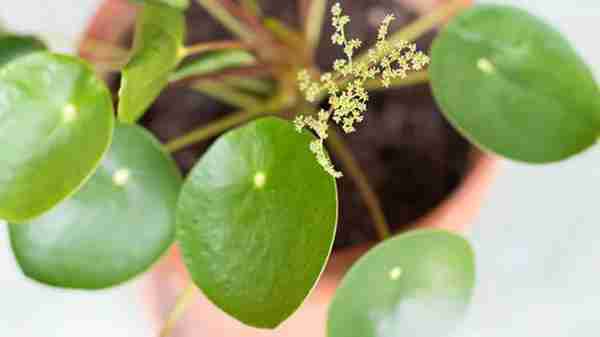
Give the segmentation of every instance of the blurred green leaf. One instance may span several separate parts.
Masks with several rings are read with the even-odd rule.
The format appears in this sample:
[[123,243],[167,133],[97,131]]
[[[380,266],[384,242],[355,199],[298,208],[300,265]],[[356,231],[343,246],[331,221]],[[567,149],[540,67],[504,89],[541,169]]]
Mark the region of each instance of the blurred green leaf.
[[83,61],[74,57],[38,52],[14,60],[0,70],[0,149],[2,165],[0,165],[0,218],[12,222],[24,222],[47,211],[76,191],[92,174],[109,146],[113,130],[114,114],[111,96],[104,83],[96,77],[91,67]]
[[256,58],[250,53],[243,50],[229,49],[227,50],[222,50],[205,53],[186,64],[182,66],[170,76],[170,81],[174,82],[190,76],[200,76],[207,75],[232,68],[237,68],[256,64]]
[[0,68],[9,62],[33,52],[46,50],[45,44],[40,40],[32,36],[21,36],[12,34],[8,34],[0,31]]
[[485,5],[475,7],[465,12],[452,21],[435,40],[431,51],[432,57],[430,72],[434,95],[449,120],[470,139],[484,148],[509,158],[526,162],[541,163],[558,161],[578,153],[595,143],[600,130],[600,100],[599,89],[590,70],[567,40],[546,23],[522,10],[503,6]]
[[336,293],[330,306],[327,327],[328,337],[378,337],[387,336],[436,337],[449,335],[450,331],[463,316],[471,299],[475,279],[473,254],[469,244],[461,236],[438,230],[421,230],[404,234],[383,242],[371,250],[354,265],[344,278]]
[[185,22],[184,15],[179,11],[170,7],[160,5],[146,4],[138,19],[135,33],[133,54],[130,60],[123,70],[119,98],[118,114],[120,121],[132,123],[141,118],[147,109],[168,83],[169,74],[179,65],[182,55],[185,30]]
[[177,213],[178,237],[184,256],[184,260],[195,282],[209,299],[224,311],[246,324],[262,328],[274,328],[292,314],[300,305],[316,283],[327,261],[335,235],[337,212],[337,193],[334,179],[321,168],[308,148],[313,137],[307,133],[298,133],[290,122],[270,117],[252,122],[219,138],[194,168],[184,184],[179,200]]
[[142,3],[159,4],[165,5],[181,10],[186,10],[189,6],[191,1],[187,0],[131,0],[138,3]]
[[38,219],[27,223],[10,225],[10,234],[13,250],[24,273],[33,279],[49,285],[71,288],[96,289],[116,285],[146,270],[173,242],[175,230],[175,208],[181,182],[180,175],[172,159],[163,151],[160,142],[139,126],[122,124],[116,127],[112,146],[92,178],[72,197]]

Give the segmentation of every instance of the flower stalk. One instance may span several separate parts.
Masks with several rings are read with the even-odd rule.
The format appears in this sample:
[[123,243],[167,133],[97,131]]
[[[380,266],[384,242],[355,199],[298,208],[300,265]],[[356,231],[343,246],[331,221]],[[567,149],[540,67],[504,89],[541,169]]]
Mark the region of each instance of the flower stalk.
[[[342,7],[338,3],[331,8],[332,24],[335,29],[332,39],[333,44],[341,46],[345,55],[345,59],[339,59],[334,62],[333,67],[334,72],[323,73],[318,81],[313,80],[310,73],[306,70],[301,71],[298,75],[299,88],[309,102],[316,103],[324,91],[328,94],[329,110],[322,109],[315,115],[298,115],[295,120],[295,125],[299,131],[307,127],[319,137],[310,144],[310,148],[325,171],[337,178],[342,177],[342,173],[334,168],[324,149],[324,142],[328,137],[329,124],[331,120],[346,133],[356,132],[356,126],[363,121],[369,99],[366,84],[373,86],[372,81],[379,81],[383,87],[387,88],[395,81],[406,79],[411,71],[421,71],[429,62],[429,57],[416,49],[416,45],[403,41],[391,42],[387,40],[390,24],[395,19],[393,15],[386,16],[379,28],[376,45],[367,51],[368,57],[365,62],[354,62],[355,51],[362,46],[362,41],[348,38],[344,28],[350,22],[350,18],[342,13]],[[342,78],[347,85],[341,87],[335,79]]]

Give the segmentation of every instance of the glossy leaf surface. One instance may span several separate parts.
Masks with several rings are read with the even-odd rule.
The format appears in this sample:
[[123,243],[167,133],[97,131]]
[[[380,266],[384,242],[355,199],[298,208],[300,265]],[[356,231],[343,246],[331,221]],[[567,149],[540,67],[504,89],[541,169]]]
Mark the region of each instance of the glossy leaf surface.
[[175,230],[175,206],[181,182],[179,173],[172,159],[164,152],[156,139],[142,128],[132,125],[120,125],[116,127],[113,144],[93,177],[73,196],[40,218],[27,223],[10,225],[10,235],[14,253],[21,268],[27,276],[46,284],[68,288],[97,289],[116,285],[146,270],[173,242]]
[[462,237],[444,231],[434,230],[422,230],[407,233],[380,243],[359,260],[346,275],[338,289],[330,306],[327,328],[329,337],[392,337],[399,336],[430,337],[449,336],[452,329],[463,316],[472,295],[474,284],[474,257],[470,246]]
[[157,97],[167,84],[170,73],[176,68],[181,59],[185,32],[185,21],[183,13],[176,9],[163,5],[145,4],[143,10],[139,15],[137,22],[134,40],[134,49],[132,57],[123,70],[119,97],[118,116],[121,121],[132,123],[142,117],[145,112]]
[[76,191],[95,170],[110,143],[114,121],[111,95],[103,82],[97,79],[92,69],[83,61],[72,57],[40,52],[19,58],[0,69],[0,149],[2,165],[0,165],[0,218],[13,222],[23,222],[42,214]]
[[484,148],[509,158],[532,163],[544,163],[562,160],[580,152],[595,143],[600,131],[600,92],[591,72],[568,41],[558,32],[546,23],[522,10],[503,6],[486,5],[474,7],[454,19],[435,40],[431,51],[432,57],[430,72],[434,95],[449,120],[470,139]]
[[194,168],[185,183],[179,200],[177,213],[178,237],[188,269],[194,281],[210,300],[226,312],[242,322],[259,328],[274,328],[298,308],[317,281],[328,258],[334,238],[337,216],[337,198],[335,182],[319,165],[308,147],[313,137],[307,133],[298,133],[292,124],[281,119],[269,117],[257,120],[220,137]]

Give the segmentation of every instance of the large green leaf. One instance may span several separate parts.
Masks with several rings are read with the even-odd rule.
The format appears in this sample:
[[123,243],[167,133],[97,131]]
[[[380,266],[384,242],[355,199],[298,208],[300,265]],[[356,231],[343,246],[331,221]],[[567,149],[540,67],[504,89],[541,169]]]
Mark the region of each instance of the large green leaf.
[[172,159],[162,149],[160,144],[150,134],[140,127],[132,125],[120,125],[116,128],[112,146],[93,177],[72,197],[41,217],[29,223],[10,225],[10,235],[14,253],[21,268],[29,277],[49,285],[72,288],[95,289],[109,287],[125,281],[147,269],[172,243],[175,231],[175,208],[181,182],[179,173]]
[[194,168],[185,183],[179,200],[177,213],[178,237],[186,263],[194,281],[210,300],[226,312],[242,322],[256,327],[274,328],[295,311],[316,283],[328,258],[334,238],[337,216],[337,195],[334,179],[323,171],[308,148],[312,135],[296,132],[292,123],[269,116],[221,136]]
[[17,58],[33,52],[42,51],[46,49],[46,47],[43,42],[36,38],[31,36],[22,36],[10,34],[6,34],[0,31],[0,67]]
[[188,8],[190,4],[190,0],[133,0],[134,2],[143,3],[150,3],[167,5],[180,10],[184,10]]
[[469,138],[484,148],[512,159],[536,163],[559,161],[578,153],[595,143],[600,131],[600,91],[591,72],[567,40],[545,22],[521,10],[503,6],[485,5],[468,10],[452,21],[434,42],[432,49],[431,78],[434,95],[449,120]]
[[422,337],[433,337],[448,336],[450,331],[465,312],[471,297],[474,285],[474,256],[468,243],[461,237],[444,231],[434,230],[422,230],[401,235],[381,243],[370,251],[355,264],[345,277],[337,291],[330,307],[327,328],[329,337],[394,337],[399,336]]
[[185,22],[183,13],[173,8],[163,5],[145,4],[143,10],[138,18],[134,41],[134,49],[132,57],[123,70],[119,97],[118,116],[121,121],[132,123],[140,118],[168,83],[169,74],[176,68],[182,57],[183,43],[185,32]]
[[171,81],[177,81],[190,76],[198,76],[210,74],[232,68],[236,68],[256,64],[256,59],[252,54],[243,50],[237,50],[224,50],[209,52],[202,55],[183,66],[172,74],[170,78]]
[[45,212],[76,191],[93,172],[110,144],[114,121],[111,96],[103,82],[97,79],[91,67],[81,60],[72,57],[39,52],[19,58],[3,67],[0,72],[0,217],[11,222],[24,222]]

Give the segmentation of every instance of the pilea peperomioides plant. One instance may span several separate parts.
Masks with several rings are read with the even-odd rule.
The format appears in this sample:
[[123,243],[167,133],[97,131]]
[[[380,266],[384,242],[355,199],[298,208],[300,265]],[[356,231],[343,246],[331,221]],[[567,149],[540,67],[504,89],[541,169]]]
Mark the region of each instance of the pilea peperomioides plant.
[[[395,33],[388,34],[393,15],[384,17],[375,45],[361,50],[362,42],[347,35],[345,27],[349,20],[338,3],[332,7],[333,43],[342,47],[344,57],[334,62],[331,72],[321,72],[313,61],[327,9],[325,0],[301,1],[306,8],[301,30],[260,14],[260,1],[197,0],[199,4],[240,40],[208,42],[184,47],[187,0],[141,0],[133,46],[122,66],[116,118],[111,93],[89,64],[77,57],[53,54],[36,38],[0,32],[0,218],[8,220],[13,251],[23,272],[32,279],[53,286],[82,289],[98,289],[117,285],[147,270],[176,239],[194,283],[184,293],[189,295],[196,285],[219,308],[250,327],[275,328],[295,312],[316,284],[328,260],[335,237],[338,212],[336,181],[347,170],[348,178],[357,180],[382,241],[356,263],[342,282],[330,307],[327,332],[330,337],[366,336],[441,336],[465,313],[474,285],[474,258],[468,243],[457,234],[436,230],[423,230],[392,236],[375,196],[336,129],[353,133],[368,116],[369,90],[430,82],[437,102],[450,122],[472,142],[504,157],[531,163],[548,163],[568,158],[595,144],[600,128],[600,94],[592,74],[568,42],[549,25],[521,10],[502,6],[475,6],[450,19],[465,3],[453,1]],[[241,110],[162,145],[137,122],[167,85],[186,85],[237,107]],[[221,134],[183,181],[170,153]],[[448,21],[427,55],[410,42],[424,33]],[[184,295],[160,334],[168,336],[189,296]],[[339,153],[343,167],[337,168],[331,163],[327,149]]]

